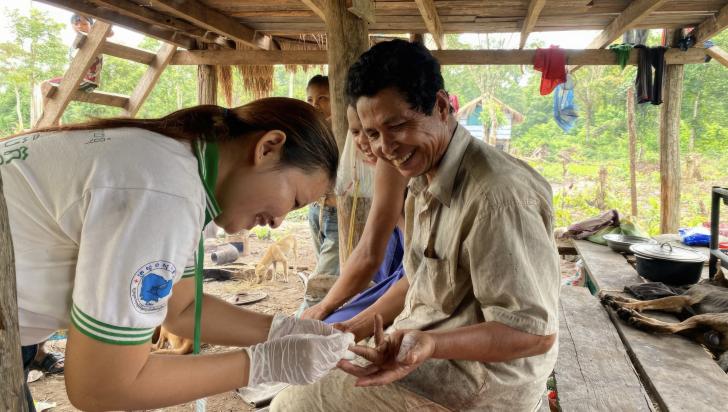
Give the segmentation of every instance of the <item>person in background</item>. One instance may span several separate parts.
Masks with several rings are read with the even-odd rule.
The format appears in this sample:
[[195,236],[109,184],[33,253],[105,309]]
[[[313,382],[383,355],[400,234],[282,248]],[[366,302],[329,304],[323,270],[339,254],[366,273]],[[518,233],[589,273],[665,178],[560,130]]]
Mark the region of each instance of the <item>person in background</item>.
[[[78,14],[73,14],[70,21],[73,28],[77,36],[69,50],[69,60],[72,61],[80,46],[79,43],[81,39],[85,39],[83,35],[88,35],[95,21],[90,17]],[[90,93],[99,87],[101,79],[101,72],[103,64],[103,55],[99,54],[95,59],[78,88],[79,90]],[[59,86],[64,77],[58,77],[46,81],[54,86]],[[109,37],[113,35],[113,31],[108,34]]]
[[355,107],[348,104],[347,111],[348,129],[349,137],[355,142],[358,153],[367,165],[374,168],[374,193],[371,206],[361,238],[342,268],[341,274],[331,289],[321,301],[303,312],[302,318],[322,320],[327,323],[335,323],[349,320],[371,305],[405,274],[402,262],[404,245],[403,233],[404,223],[403,207],[408,179],[400,175],[397,170],[385,162],[377,162],[377,158],[373,155],[368,139],[363,131]]
[[[317,259],[317,264],[312,275],[324,275],[339,276],[339,254],[338,221],[335,195],[331,190],[311,205],[310,204],[308,218]],[[307,102],[323,114],[326,119],[330,121],[331,114],[328,76],[317,75],[309,80],[306,90]],[[304,301],[303,310],[313,302]]]

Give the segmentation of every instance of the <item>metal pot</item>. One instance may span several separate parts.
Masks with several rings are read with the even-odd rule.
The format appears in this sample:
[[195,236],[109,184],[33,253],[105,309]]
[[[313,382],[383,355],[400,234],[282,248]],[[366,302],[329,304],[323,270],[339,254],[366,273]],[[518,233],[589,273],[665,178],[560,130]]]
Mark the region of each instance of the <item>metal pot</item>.
[[603,236],[603,237],[607,243],[608,247],[614,251],[620,253],[626,253],[630,254],[633,253],[629,249],[631,245],[647,243],[656,244],[656,241],[650,238],[645,237],[628,235],[616,234],[607,234]]
[[701,253],[694,250],[671,245],[667,242],[660,245],[652,244],[639,244],[630,246],[630,250],[636,256],[636,269],[640,276],[652,281],[678,286],[697,283],[700,279],[703,267],[707,257]]

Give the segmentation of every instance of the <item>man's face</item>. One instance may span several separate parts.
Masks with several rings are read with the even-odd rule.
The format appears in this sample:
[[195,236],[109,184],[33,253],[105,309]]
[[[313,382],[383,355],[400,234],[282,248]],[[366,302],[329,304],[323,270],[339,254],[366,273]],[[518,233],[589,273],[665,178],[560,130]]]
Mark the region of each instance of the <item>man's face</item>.
[[327,119],[331,117],[330,100],[329,88],[330,87],[316,84],[312,84],[306,88],[307,96],[307,102],[315,108],[323,113]]
[[414,177],[423,175],[434,170],[444,154],[449,142],[450,134],[447,121],[449,113],[448,100],[444,91],[438,92],[436,103],[432,113],[426,115],[411,108],[400,92],[393,88],[387,88],[370,97],[360,97],[357,102],[357,111],[364,132],[369,139],[372,151],[377,157],[391,164],[405,177]]

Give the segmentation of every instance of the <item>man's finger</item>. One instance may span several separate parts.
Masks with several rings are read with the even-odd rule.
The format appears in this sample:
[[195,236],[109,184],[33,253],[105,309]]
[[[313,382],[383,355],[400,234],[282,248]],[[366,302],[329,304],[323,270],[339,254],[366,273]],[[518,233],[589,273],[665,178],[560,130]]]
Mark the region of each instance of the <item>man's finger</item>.
[[379,314],[375,314],[374,323],[374,329],[375,343],[377,346],[381,344],[384,340],[383,321],[383,317]]
[[365,367],[361,367],[354,364],[347,360],[342,360],[337,363],[337,367],[347,373],[351,375],[355,376],[359,378],[363,377],[368,376],[379,371],[379,367],[375,365],[369,365]]
[[348,349],[357,355],[362,357],[371,362],[375,364],[381,364],[383,361],[383,356],[381,352],[374,348],[366,346],[356,345],[358,346],[352,346]]

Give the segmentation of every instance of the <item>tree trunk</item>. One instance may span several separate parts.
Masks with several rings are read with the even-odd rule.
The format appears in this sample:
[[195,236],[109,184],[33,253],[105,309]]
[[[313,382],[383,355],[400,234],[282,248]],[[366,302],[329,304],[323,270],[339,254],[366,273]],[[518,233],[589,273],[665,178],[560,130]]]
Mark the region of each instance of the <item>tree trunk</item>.
[[16,113],[18,120],[17,131],[20,132],[24,130],[24,124],[22,110],[22,106],[20,92],[17,86],[15,84],[14,88],[16,100]]
[[631,214],[634,217],[638,216],[637,203],[636,170],[636,138],[637,134],[635,120],[635,92],[634,87],[630,87],[627,91],[627,114],[629,141],[630,182]]
[[[327,0],[323,2],[327,34],[328,71],[331,108],[331,124],[340,154],[345,144],[348,128],[348,122],[346,116],[346,108],[345,86],[348,69],[369,46],[368,29],[368,24],[363,20],[348,11],[345,1],[337,0]],[[344,264],[350,253],[357,244],[363,230],[371,199],[358,197],[354,203],[355,198],[351,196],[337,196],[340,267]]]
[[288,94],[288,98],[293,98],[294,94],[294,86],[295,72],[294,73],[293,71],[289,73]]
[[[684,76],[684,65],[668,65],[666,69],[663,98],[664,102],[661,107],[660,148],[661,201],[661,233],[677,233],[680,220],[680,163],[679,140],[680,119]],[[674,34],[678,34],[679,30],[676,30]],[[674,38],[671,45],[675,45]]]
[[0,409],[4,411],[28,411],[22,386],[24,379],[20,349],[21,345],[18,326],[18,314],[16,280],[13,247],[8,218],[7,206],[2,191],[2,180],[0,176]]

